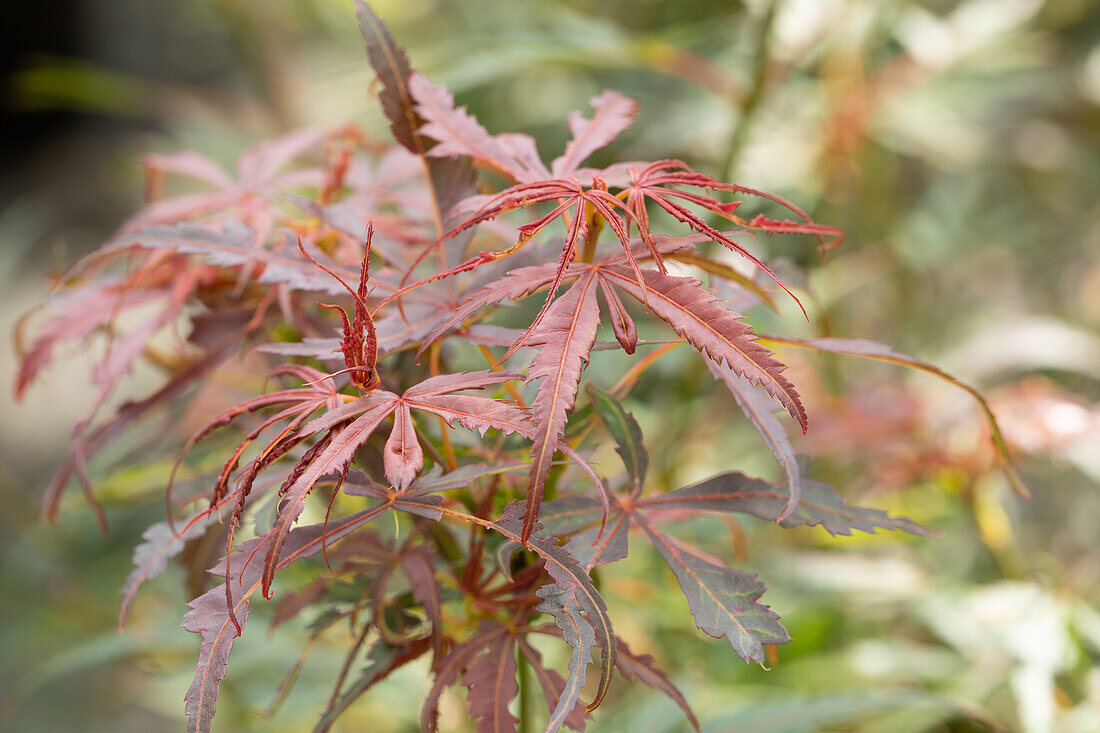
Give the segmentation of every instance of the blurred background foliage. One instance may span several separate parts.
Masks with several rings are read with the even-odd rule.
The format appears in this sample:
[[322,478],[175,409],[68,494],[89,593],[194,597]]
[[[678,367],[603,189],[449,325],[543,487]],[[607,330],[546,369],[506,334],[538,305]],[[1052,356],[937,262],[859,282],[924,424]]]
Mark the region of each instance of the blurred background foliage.
[[[1100,3],[1089,0],[641,0],[506,2],[490,0],[376,0],[375,5],[420,70],[446,85],[492,130],[535,134],[550,158],[565,140],[564,116],[602,88],[615,88],[641,101],[639,119],[611,153],[620,159],[678,157],[710,175],[780,192],[847,233],[847,242],[822,263],[805,242],[761,242],[809,296],[811,319],[758,313],[760,328],[876,338],[944,367],[988,392],[1034,496],[1028,503],[1013,496],[996,466],[979,413],[965,395],[919,373],[782,351],[810,405],[811,431],[795,445],[810,457],[811,476],[832,482],[849,500],[901,512],[943,532],[943,538],[884,536],[832,539],[824,533],[708,520],[687,527],[769,583],[768,601],[781,614],[795,641],[776,650],[768,671],[746,666],[723,644],[698,634],[670,577],[642,547],[604,577],[619,632],[667,665],[710,731],[1100,731],[1100,159]],[[228,162],[251,141],[300,125],[355,120],[380,139],[386,138],[350,5],[342,0],[42,0],[4,30],[4,129],[0,178],[0,312],[4,374],[14,374],[17,317],[43,298],[50,273],[100,242],[143,198],[139,153],[191,147]],[[163,462],[117,470],[101,480],[114,528],[109,541],[98,536],[91,514],[74,499],[54,527],[37,522],[37,492],[63,453],[74,417],[87,405],[87,356],[74,347],[21,404],[0,404],[0,730],[146,731],[178,728],[197,644],[177,626],[185,599],[183,572],[171,570],[143,591],[125,635],[114,631],[118,592],[140,531],[158,516]],[[702,365],[675,351],[646,378],[628,405],[646,430],[662,489],[734,468],[778,479],[769,455],[726,397],[712,399]],[[301,647],[304,618],[265,637],[259,624],[236,645],[215,727],[220,730],[298,731],[310,728],[338,669],[339,648],[316,648],[291,695],[271,720],[258,719]],[[413,731],[424,681],[413,667],[363,699],[339,730]],[[660,696],[617,683],[591,730],[641,732],[686,730],[676,707]],[[458,696],[444,704],[444,727],[465,729]],[[613,381],[620,364],[595,358],[590,370]],[[133,377],[133,394],[153,384],[153,370]]]

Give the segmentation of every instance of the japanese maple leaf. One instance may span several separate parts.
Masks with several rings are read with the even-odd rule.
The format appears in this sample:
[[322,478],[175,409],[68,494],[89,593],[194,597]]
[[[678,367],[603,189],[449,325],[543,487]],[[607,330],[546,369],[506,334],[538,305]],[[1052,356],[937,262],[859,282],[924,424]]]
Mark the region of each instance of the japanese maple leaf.
[[242,219],[257,231],[257,241],[264,241],[279,215],[275,206],[287,192],[300,187],[323,188],[327,182],[325,172],[319,166],[287,171],[287,165],[308,153],[321,149],[326,139],[353,136],[353,128],[345,127],[332,130],[313,128],[298,131],[254,145],[238,157],[233,175],[214,160],[194,152],[146,156],[143,162],[149,177],[151,190],[155,193],[164,174],[171,173],[210,186],[211,190],[179,195],[153,202],[123,226],[122,233],[131,233],[152,225],[169,224],[196,218],[231,212],[234,219]]
[[519,377],[511,373],[483,371],[434,376],[410,388],[400,395],[381,389],[374,390],[302,425],[295,433],[300,436],[326,435],[323,450],[317,451],[284,489],[282,507],[271,534],[274,538],[263,583],[264,597],[269,597],[274,564],[269,559],[276,557],[282,541],[303,509],[305,500],[314,485],[325,476],[345,472],[357,448],[366,442],[386,418],[393,416],[393,426],[384,448],[384,471],[387,479],[399,492],[409,486],[424,467],[424,458],[412,416],[413,410],[440,416],[451,425],[458,424],[483,433],[491,427],[506,433],[517,432],[529,438],[533,433],[534,425],[526,411],[513,403],[484,396],[457,393],[501,383]]
[[[666,271],[661,256],[653,247],[653,238],[646,203],[650,201],[675,218],[747,259],[771,278],[802,306],[797,297],[790,292],[771,268],[727,235],[713,227],[686,205],[690,204],[722,217],[746,229],[777,233],[813,234],[819,238],[822,250],[837,246],[843,238],[841,230],[816,224],[802,210],[783,198],[744,186],[724,183],[693,170],[683,162],[675,160],[663,160],[645,164],[626,165],[629,182],[625,187],[625,203],[620,203],[629,213],[629,222],[637,225],[640,235],[650,250],[653,259],[662,273]],[[801,217],[802,222],[772,220],[759,215],[749,222],[733,214],[742,202],[724,203],[705,193],[681,190],[680,187],[748,193],[779,203]],[[823,241],[826,235],[833,238],[829,243]]]
[[[410,89],[418,104],[417,111],[425,121],[422,133],[438,141],[430,155],[464,155],[514,180],[515,184],[495,195],[472,197],[461,205],[473,213],[441,237],[439,242],[509,211],[552,202],[551,211],[520,227],[515,245],[500,252],[482,252],[455,267],[438,272],[410,287],[471,270],[512,254],[556,219],[562,219],[567,230],[548,297],[525,338],[545,315],[566,269],[574,258],[581,238],[593,243],[597,233],[589,231],[589,216],[596,215],[613,231],[640,286],[643,278],[630,241],[630,227],[635,224],[661,274],[665,273],[663,261],[654,248],[654,237],[646,205],[649,200],[678,220],[745,257],[791,293],[767,265],[688,207],[693,205],[747,229],[778,233],[804,233],[817,235],[824,249],[840,243],[841,231],[813,223],[806,214],[785,199],[750,188],[718,182],[674,160],[612,166],[604,171],[583,170],[578,166],[594,151],[609,143],[631,123],[637,106],[633,101],[609,91],[590,100],[596,111],[591,121],[575,112],[568,121],[573,137],[564,154],[547,169],[534,152],[534,146],[523,136],[492,136],[461,108],[456,109],[451,94],[416,75],[410,81]],[[733,214],[739,203],[723,203],[704,193],[681,190],[685,187],[748,193],[782,204],[804,220],[800,222],[774,220],[759,216],[749,222]],[[617,195],[608,189],[621,188]],[[407,292],[404,288],[390,297]],[[826,245],[826,235],[834,238]]]
[[[418,282],[413,287],[473,269],[511,255],[558,218],[565,223],[566,234],[558,260],[557,274],[551,285],[550,295],[532,325],[542,320],[564,272],[577,255],[579,242],[589,236],[587,221],[589,210],[597,212],[613,231],[628,252],[630,247],[625,221],[614,209],[620,203],[601,181],[578,175],[580,164],[594,151],[608,144],[632,122],[637,103],[609,90],[591,100],[596,111],[591,121],[578,114],[570,117],[569,124],[573,137],[562,156],[555,160],[550,171],[540,161],[530,138],[514,135],[493,137],[462,109],[455,109],[453,97],[444,88],[433,86],[425,77],[414,74],[409,81],[410,91],[418,103],[417,111],[425,123],[420,129],[421,133],[438,141],[427,154],[438,157],[464,155],[494,168],[518,182],[495,196],[469,198],[460,206],[477,210],[438,239],[439,244],[479,224],[496,218],[506,212],[542,203],[554,204],[549,212],[520,227],[515,244],[502,252],[485,252]],[[428,248],[421,256],[422,261],[432,248]]]
[[[565,293],[553,301],[544,320],[530,327],[525,343],[538,349],[526,374],[527,382],[539,382],[532,413],[538,428],[534,437],[523,537],[526,542],[537,518],[546,478],[569,414],[576,402],[581,374],[591,355],[600,318],[597,294],[601,293],[617,339],[629,354],[637,344],[637,329],[618,294],[624,292],[642,303],[712,363],[727,368],[782,404],[805,432],[808,419],[797,390],[784,375],[785,366],[758,340],[751,326],[692,278],[675,276],[644,268],[634,274],[621,253],[594,263],[577,263],[559,277],[550,264],[521,268],[467,296],[461,306],[424,339],[427,344],[486,306],[528,295],[560,279],[574,280]],[[656,250],[670,252],[684,247],[683,241],[669,240],[656,243]]]

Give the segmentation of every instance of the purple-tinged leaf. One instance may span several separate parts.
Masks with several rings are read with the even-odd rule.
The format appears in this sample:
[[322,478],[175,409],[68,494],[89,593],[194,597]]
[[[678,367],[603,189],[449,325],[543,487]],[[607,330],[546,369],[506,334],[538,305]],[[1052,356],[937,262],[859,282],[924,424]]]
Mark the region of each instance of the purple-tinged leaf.
[[673,571],[683,591],[698,627],[707,634],[717,638],[727,637],[735,651],[745,660],[763,664],[765,656],[764,645],[787,643],[791,638],[778,620],[778,615],[768,607],[756,602],[767,588],[757,575],[734,571],[711,561],[692,549],[654,528],[648,520],[636,513],[635,517],[658,552]]
[[554,301],[543,320],[524,342],[538,350],[527,372],[526,384],[541,379],[533,404],[533,416],[537,424],[534,440],[522,540],[525,544],[537,520],[544,486],[554,454],[564,430],[568,415],[576,400],[581,373],[587,362],[598,329],[597,279],[594,272],[589,272],[579,278],[566,293]]
[[510,634],[507,627],[484,621],[479,632],[466,641],[454,647],[450,652],[438,665],[433,683],[425,699],[421,717],[421,728],[426,733],[435,733],[438,729],[438,710],[440,697],[445,689],[457,681],[462,671],[467,667],[477,654],[497,640]]
[[[231,621],[226,599],[225,586],[219,586],[193,600],[188,604],[192,610],[184,615],[182,625],[185,630],[202,635],[202,639],[195,677],[185,696],[185,713],[188,717],[188,731],[195,733],[208,733],[215,713],[221,680],[225,677],[227,665],[236,634],[236,627]],[[242,627],[248,617],[248,600],[256,588],[253,572],[246,578],[233,578],[228,581],[234,588],[235,607],[232,615]],[[243,555],[238,565],[244,565]]]
[[[628,537],[630,525],[630,518],[627,512],[613,512],[608,518],[605,527],[598,524],[588,527],[572,536],[566,545],[567,549],[588,572],[596,566],[615,562],[628,556]],[[597,510],[600,514],[598,518],[602,519],[602,507],[597,503]]]
[[292,526],[304,508],[306,496],[318,480],[327,475],[341,472],[346,468],[353,457],[356,449],[366,441],[381,422],[393,409],[392,402],[383,402],[360,416],[334,436],[322,452],[307,466],[302,474],[285,492],[283,504],[275,525],[264,542],[269,542],[264,564],[262,582],[264,598],[270,598],[271,586],[283,543],[289,534]]
[[[539,536],[533,533],[525,545],[544,559],[547,572],[555,582],[554,591],[544,588],[547,594],[539,596],[552,607],[558,605],[551,597],[562,601],[562,609],[551,613],[566,613],[570,619],[568,623],[586,626],[601,648],[600,669],[600,680],[595,698],[586,708],[589,712],[600,704],[607,692],[614,663],[615,650],[612,627],[605,602],[593,585],[588,574],[567,550],[557,545],[553,539]],[[522,511],[517,503],[508,504],[499,522],[486,524],[513,541],[521,541]],[[573,708],[571,703],[567,709],[560,706],[555,715],[562,718]],[[582,632],[578,638],[581,643],[589,647],[587,632]],[[574,659],[591,659],[590,653],[582,653],[580,658],[574,648]],[[583,665],[577,664],[581,678],[579,684],[583,686]],[[538,533],[542,525],[536,525],[533,532]],[[574,612],[583,609],[584,616]]]
[[477,720],[476,733],[514,733],[518,719],[509,712],[509,705],[518,693],[515,642],[513,636],[500,636],[489,644],[483,653],[468,666],[463,675],[463,684],[469,689],[468,705],[471,718]]
[[441,395],[407,400],[410,407],[441,416],[452,426],[457,423],[484,436],[489,428],[500,430],[506,434],[517,433],[530,439],[536,427],[526,411],[513,404],[500,400],[470,395]]
[[588,527],[601,520],[602,510],[600,502],[594,497],[584,494],[568,494],[548,502],[542,506],[539,519],[551,536],[562,537]]
[[[601,649],[600,668],[601,675],[595,698],[586,710],[591,710],[598,706],[606,694],[614,664],[614,649],[613,633],[605,602],[596,589],[587,573],[569,553],[552,539],[534,534],[525,546],[543,559],[545,568],[558,589],[570,596],[584,613],[576,617],[589,625]],[[513,502],[506,507],[500,520],[496,522],[441,506],[436,502],[427,501],[440,498],[434,496],[424,497],[407,496],[397,498],[392,505],[394,509],[421,515],[427,511],[438,512],[439,516],[460,520],[494,530],[513,542],[519,542],[522,529],[523,512],[521,506]]]
[[403,305],[403,313],[394,311],[376,322],[379,352],[383,355],[395,352],[412,345],[420,345],[427,334],[450,315],[450,306],[438,303],[414,301]]
[[421,495],[442,492],[465,488],[482,478],[520,471],[529,468],[529,462],[522,462],[489,464],[474,464],[462,466],[452,471],[441,474],[438,469],[421,476],[416,479],[409,488],[408,494]]
[[623,131],[632,124],[637,110],[637,102],[611,90],[606,90],[589,101],[595,112],[591,121],[578,112],[573,112],[568,119],[568,126],[574,138],[567,144],[563,155],[553,161],[551,169],[554,176],[565,177],[573,175],[584,161],[595,151],[608,145]]
[[773,413],[774,404],[768,397],[755,388],[749,380],[733,371],[729,366],[707,359],[706,363],[712,374],[726,385],[744,414],[752,423],[769,448],[786,475],[789,489],[789,498],[786,506],[776,519],[782,520],[788,517],[797,507],[801,493],[802,481],[800,467],[789,438],[785,430]]
[[642,302],[704,355],[719,363],[725,363],[738,374],[761,386],[784,406],[805,432],[807,425],[806,413],[795,387],[781,374],[786,367],[773,357],[772,352],[759,343],[753,329],[736,313],[723,306],[693,278],[671,276],[648,270],[642,271],[644,287],[640,287],[629,269],[618,266],[601,268],[601,276],[608,278],[618,287]]
[[[530,668],[542,689],[548,705],[548,712],[553,713],[563,695],[567,682],[557,671],[545,667],[541,655],[536,648],[526,641],[524,637],[519,637],[516,642],[529,663]],[[582,703],[578,700],[564,720],[565,726],[576,731],[584,732],[587,716]]]
[[443,656],[443,620],[439,585],[436,577],[431,556],[426,550],[415,548],[401,553],[400,558],[402,569],[410,585],[413,597],[423,608],[431,627],[431,647],[433,651],[433,658],[437,663]]
[[489,370],[470,372],[459,372],[429,377],[406,391],[405,396],[419,399],[470,389],[478,389],[499,384],[503,382],[520,379],[521,375],[508,372],[497,372]]
[[617,669],[629,681],[639,680],[648,686],[662,692],[678,705],[688,719],[693,729],[698,733],[700,729],[699,723],[684,696],[663,671],[657,667],[652,656],[645,654],[634,654],[623,639],[616,637],[617,645],[617,655],[616,659]]
[[468,343],[507,348],[516,343],[524,334],[524,330],[488,324],[475,324],[461,331],[462,336]]
[[281,511],[269,536],[273,541],[268,552],[263,581],[263,595],[269,598],[274,569],[273,561],[282,541],[304,507],[305,498],[320,478],[345,471],[357,448],[365,442],[384,419],[396,411],[395,425],[387,443],[384,467],[388,478],[401,491],[408,486],[423,467],[423,458],[409,410],[416,409],[440,415],[450,424],[457,422],[470,429],[483,433],[491,427],[507,433],[518,432],[528,438],[533,434],[534,426],[526,412],[513,404],[486,397],[448,393],[494,385],[518,377],[512,373],[481,371],[440,375],[431,377],[408,389],[402,397],[380,390],[371,392],[306,423],[297,432],[298,438],[333,429],[348,421],[353,421],[335,433],[321,452],[301,465],[301,473],[286,488]]
[[577,705],[580,693],[585,683],[587,665],[592,662],[592,649],[597,643],[592,625],[582,615],[576,594],[570,589],[555,584],[542,587],[535,594],[543,600],[535,609],[554,616],[557,625],[572,650],[568,667],[570,674],[545,729],[545,733],[554,733],[561,727]]
[[803,479],[802,495],[794,511],[783,519],[779,520],[790,500],[789,486],[774,484],[736,472],[729,472],[671,492],[637,500],[636,506],[645,511],[672,509],[676,510],[689,509],[711,511],[746,513],[764,520],[777,521],[784,527],[804,526],[821,526],[831,534],[848,536],[855,530],[874,534],[877,529],[898,530],[921,536],[938,535],[936,531],[930,530],[907,518],[891,516],[879,509],[848,505],[838,493],[826,484]]
[[588,571],[599,565],[619,561],[627,556],[631,514],[616,501],[603,526],[604,510],[601,502],[592,496],[573,494],[556,499],[542,506],[540,520],[551,534],[558,537],[571,536],[565,546],[571,555]]
[[186,523],[186,528],[177,535],[166,522],[158,522],[147,528],[142,534],[143,542],[135,547],[133,553],[133,568],[129,574],[121,592],[123,597],[120,607],[118,625],[122,629],[129,610],[142,583],[159,575],[166,569],[168,561],[180,553],[187,542],[202,535],[218,517],[212,513],[200,520]]
[[400,399],[396,394],[379,389],[357,398],[350,402],[341,404],[334,409],[330,408],[322,415],[304,424],[298,433],[307,436],[314,435],[331,429],[346,421],[355,419],[364,413],[383,405],[392,410],[398,403]]
[[413,108],[413,102],[408,85],[411,69],[405,50],[395,42],[388,28],[367,3],[360,0],[353,0],[360,31],[365,43],[368,59],[383,87],[378,98],[396,141],[412,152],[423,157],[424,149],[418,138],[419,121]]
[[[249,541],[241,544],[232,563],[233,577],[226,579],[233,593],[227,594],[225,585],[212,589],[189,603],[191,610],[183,618],[182,628],[201,635],[202,641],[196,675],[185,697],[185,711],[189,719],[188,730],[197,733],[208,733],[215,713],[220,684],[225,674],[237,627],[234,619],[243,626],[247,618],[250,597],[261,586],[261,564],[246,562],[249,556],[271,542],[270,538]],[[332,544],[385,510],[385,505],[351,515],[329,525],[327,532],[322,524],[294,529],[283,545],[276,564],[283,568],[301,557],[307,557],[321,551],[324,541]],[[226,563],[225,559],[210,572],[225,574]],[[230,594],[234,599],[234,608],[230,611],[226,600]]]
[[[146,249],[171,249],[182,253],[202,255],[211,264],[228,267],[254,264],[263,265],[263,270],[257,279],[260,284],[284,284],[293,289],[343,295],[343,287],[306,259],[295,256],[291,250],[279,252],[256,246],[256,233],[239,222],[225,221],[220,229],[198,224],[184,223],[172,226],[150,227],[135,233],[121,236],[104,245],[104,251],[136,246]],[[353,279],[357,277],[358,273],[336,268],[341,275]]]

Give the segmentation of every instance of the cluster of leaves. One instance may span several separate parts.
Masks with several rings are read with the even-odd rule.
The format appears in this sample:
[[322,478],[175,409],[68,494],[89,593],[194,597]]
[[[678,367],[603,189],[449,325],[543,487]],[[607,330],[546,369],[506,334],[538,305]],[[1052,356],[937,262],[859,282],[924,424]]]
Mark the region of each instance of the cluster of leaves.
[[[468,688],[469,712],[481,731],[515,730],[519,666],[529,667],[547,699],[547,730],[581,729],[618,672],[669,694],[698,728],[686,700],[649,656],[634,653],[618,635],[591,574],[626,556],[631,529],[669,565],[701,630],[730,644],[744,660],[763,663],[766,646],[790,640],[776,613],[760,602],[764,583],[658,527],[704,513],[742,513],[788,526],[819,525],[832,534],[894,529],[921,534],[927,529],[876,510],[849,506],[831,487],[807,479],[776,411],[785,410],[804,433],[809,422],[799,394],[765,341],[869,357],[948,375],[870,341],[760,336],[740,314],[788,289],[743,243],[760,234],[804,234],[824,251],[840,242],[840,231],[816,223],[792,203],[755,189],[719,182],[674,160],[581,167],[634,121],[636,103],[610,90],[593,98],[591,118],[575,112],[567,122],[573,138],[549,167],[539,158],[533,138],[518,134],[491,135],[442,89],[416,73],[371,7],[356,0],[357,16],[397,146],[379,146],[353,127],[298,132],[258,145],[240,157],[236,177],[200,154],[150,156],[146,162],[153,191],[167,173],[210,186],[209,191],[153,201],[113,239],[70,271],[24,356],[15,391],[20,395],[62,342],[107,332],[110,344],[92,375],[99,397],[73,435],[71,456],[46,490],[45,511],[53,517],[64,489],[75,477],[94,505],[87,460],[136,422],[180,403],[219,367],[253,349],[294,359],[269,371],[288,386],[247,399],[205,420],[179,458],[214,430],[241,422],[246,432],[206,491],[173,492],[176,470],[167,487],[168,519],[148,529],[123,592],[120,625],[141,583],[202,538],[219,538],[226,552],[211,571],[225,582],[193,599],[182,625],[201,637],[200,658],[185,705],[191,731],[209,731],[234,640],[243,632],[253,594],[273,597],[277,570],[320,554],[326,567],[312,583],[282,597],[274,622],[316,607],[315,638],[347,622],[355,640],[316,730],[324,730],[367,689],[405,664],[427,656],[433,677],[421,722],[434,731],[441,694],[458,681]],[[644,371],[679,342],[692,346],[756,427],[786,475],[780,485],[732,472],[672,492],[651,493],[641,429],[622,404]],[[144,355],[169,375],[157,392],[100,417],[118,383]],[[580,384],[593,351],[647,352],[611,390]],[[584,453],[605,434],[618,448],[624,470],[589,465]],[[562,638],[571,650],[565,676],[546,664],[535,639]],[[787,209],[789,218],[740,217],[741,195]],[[501,326],[501,308],[533,298],[523,328]],[[191,335],[170,351],[154,338],[187,318]],[[637,314],[669,328],[666,341],[640,339]],[[367,525],[386,514],[413,531],[386,533]],[[599,671],[589,702],[581,702],[590,663]],[[128,310],[139,325],[117,335],[115,325]],[[253,517],[254,538],[237,541],[245,517]],[[597,342],[602,315],[615,341]],[[322,309],[339,311],[338,332]],[[522,210],[527,217],[514,226],[507,215]],[[352,308],[313,302],[317,294]],[[349,673],[361,657],[367,664],[356,678]]]

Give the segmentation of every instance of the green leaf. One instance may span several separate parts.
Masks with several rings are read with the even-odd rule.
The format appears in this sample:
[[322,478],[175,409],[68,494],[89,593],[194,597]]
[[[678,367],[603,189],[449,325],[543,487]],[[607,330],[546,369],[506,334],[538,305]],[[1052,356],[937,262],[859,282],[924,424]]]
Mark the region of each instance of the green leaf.
[[622,459],[636,491],[640,491],[644,485],[645,477],[648,465],[648,456],[644,444],[641,429],[634,417],[623,408],[622,404],[609,393],[590,383],[585,390],[592,401],[593,408],[616,444],[616,449]]

